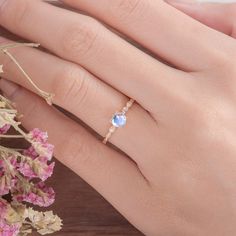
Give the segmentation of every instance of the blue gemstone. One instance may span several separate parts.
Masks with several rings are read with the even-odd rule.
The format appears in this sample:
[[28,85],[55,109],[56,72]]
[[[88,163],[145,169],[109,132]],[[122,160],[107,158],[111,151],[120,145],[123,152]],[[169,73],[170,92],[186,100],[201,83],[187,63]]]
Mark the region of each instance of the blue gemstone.
[[127,120],[125,115],[121,113],[118,113],[114,115],[112,119],[112,124],[116,127],[121,127],[125,125]]

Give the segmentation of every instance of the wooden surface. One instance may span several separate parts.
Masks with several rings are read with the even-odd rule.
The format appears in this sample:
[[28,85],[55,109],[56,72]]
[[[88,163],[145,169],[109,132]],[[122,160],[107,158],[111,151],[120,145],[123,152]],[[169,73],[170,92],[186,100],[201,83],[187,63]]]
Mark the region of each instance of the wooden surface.
[[61,164],[57,162],[54,175],[49,182],[55,189],[57,194],[55,203],[52,208],[57,213],[63,218],[64,224],[63,230],[55,235],[62,236],[89,236],[98,235],[103,236],[107,235],[122,236],[141,236],[142,234],[132,227],[122,216],[93,189],[80,178]]

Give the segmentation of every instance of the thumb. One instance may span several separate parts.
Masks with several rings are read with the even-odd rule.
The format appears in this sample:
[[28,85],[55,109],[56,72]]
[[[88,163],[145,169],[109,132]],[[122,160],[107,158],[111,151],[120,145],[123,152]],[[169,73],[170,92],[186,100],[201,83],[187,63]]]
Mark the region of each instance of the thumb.
[[236,38],[236,4],[234,3],[227,3],[223,4],[217,3],[201,3],[200,1],[186,0],[164,0],[169,4],[195,19],[210,27],[215,29],[221,32]]

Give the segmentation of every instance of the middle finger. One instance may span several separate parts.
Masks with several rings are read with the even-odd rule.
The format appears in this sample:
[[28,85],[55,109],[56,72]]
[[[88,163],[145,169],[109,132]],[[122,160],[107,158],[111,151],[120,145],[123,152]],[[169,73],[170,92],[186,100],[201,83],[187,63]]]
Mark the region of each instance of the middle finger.
[[172,68],[156,60],[130,44],[116,35],[92,18],[50,5],[44,2],[28,0],[5,0],[0,9],[0,24],[15,33],[31,40],[39,42],[45,47],[63,58],[77,63],[81,65],[101,79],[126,95],[134,99],[144,107],[150,111],[157,107],[156,100],[158,99],[160,106],[167,106],[162,102],[166,100],[167,92],[171,96],[179,97],[189,89],[183,89],[190,81],[186,73],[180,71]]
[[[177,10],[162,0],[99,0],[99,4],[94,4],[94,0],[60,0],[73,7],[87,12],[128,36],[172,64],[186,71],[201,71],[210,68],[219,63],[222,59],[222,47],[227,53],[232,54],[232,47],[235,47],[235,43],[227,37],[190,18],[181,12]],[[191,4],[184,4],[189,6]],[[209,18],[208,21],[212,22]]]

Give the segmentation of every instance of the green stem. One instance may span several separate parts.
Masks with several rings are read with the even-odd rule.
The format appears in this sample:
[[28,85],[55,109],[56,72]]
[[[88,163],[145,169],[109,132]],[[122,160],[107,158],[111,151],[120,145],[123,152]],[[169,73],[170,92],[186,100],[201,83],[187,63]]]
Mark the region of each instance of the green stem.
[[[15,170],[11,163],[8,161],[4,155],[1,155],[0,158],[2,158],[7,165],[9,169],[11,174],[13,175],[11,176],[16,176],[19,180],[26,184],[29,184],[30,186],[30,187],[34,188],[34,184],[33,183],[28,181],[19,174],[19,172]],[[6,155],[6,153],[9,154],[9,153],[23,158],[25,158],[23,159],[27,158],[18,152],[5,147],[4,146],[0,146],[0,151],[2,150]]]

